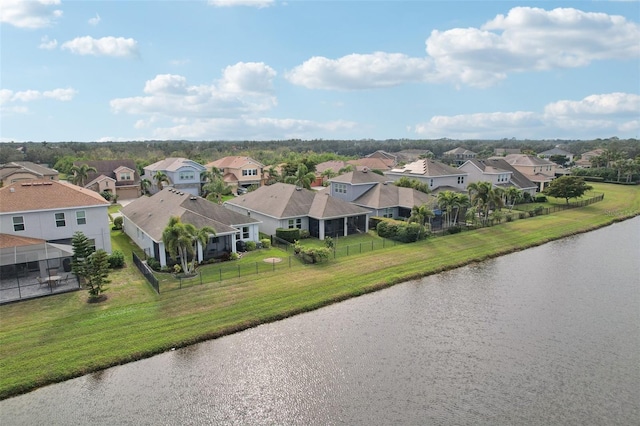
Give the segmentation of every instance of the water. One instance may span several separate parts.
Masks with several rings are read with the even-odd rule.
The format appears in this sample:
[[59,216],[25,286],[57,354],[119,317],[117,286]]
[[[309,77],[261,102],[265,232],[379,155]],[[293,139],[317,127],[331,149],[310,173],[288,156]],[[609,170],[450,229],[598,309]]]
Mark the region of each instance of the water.
[[584,424],[640,425],[640,217],[602,229],[417,281],[413,281],[272,324],[47,387],[0,403],[2,425],[126,425],[287,424],[445,425]]

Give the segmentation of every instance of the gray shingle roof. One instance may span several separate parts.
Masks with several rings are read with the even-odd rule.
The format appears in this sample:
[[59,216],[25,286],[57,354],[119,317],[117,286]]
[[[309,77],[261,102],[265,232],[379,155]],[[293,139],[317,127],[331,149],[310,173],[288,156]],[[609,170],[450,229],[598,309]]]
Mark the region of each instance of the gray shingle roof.
[[399,187],[393,184],[379,183],[354,201],[354,203],[363,206],[376,209],[396,207],[412,208],[414,206],[418,206],[433,203],[434,197],[430,195],[416,190],[412,188]]
[[214,229],[218,235],[230,234],[238,232],[233,226],[237,226],[258,223],[259,221],[213,203],[201,197],[196,196],[170,188],[166,188],[151,197],[140,197],[121,209],[122,214],[134,223],[156,241],[161,241],[163,232],[172,216],[180,217],[182,222],[192,224],[197,228],[210,227]]
[[512,173],[511,177],[511,181],[517,188],[524,189],[536,188],[538,186],[520,172],[503,158],[497,158],[493,157],[493,158],[478,160],[480,159],[473,159],[468,161],[473,164],[481,170],[490,173],[498,173],[501,171],[507,171]]
[[369,212],[369,210],[330,196],[326,191],[319,192],[298,188],[294,185],[279,183],[273,185],[261,187],[256,190],[235,198],[225,203],[234,205],[275,218],[290,218],[307,216],[318,219],[325,219],[365,214]]

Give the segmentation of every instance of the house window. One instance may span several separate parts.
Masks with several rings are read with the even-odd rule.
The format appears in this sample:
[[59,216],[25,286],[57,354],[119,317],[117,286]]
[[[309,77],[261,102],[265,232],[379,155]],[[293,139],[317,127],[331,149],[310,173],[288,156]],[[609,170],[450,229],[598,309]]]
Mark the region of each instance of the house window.
[[346,194],[347,192],[347,185],[343,183],[334,183],[334,191],[335,193],[339,193]]
[[242,176],[256,176],[258,175],[257,171],[258,173],[257,169],[243,169],[242,172]]
[[84,211],[76,211],[76,217],[77,225],[85,225],[86,223],[86,212]]
[[243,227],[242,230],[242,238],[243,240],[248,239],[250,238],[250,234],[249,227]]
[[393,216],[393,209],[391,208],[386,208],[382,210],[382,217],[388,218],[392,218]]
[[96,251],[96,246],[95,239],[88,239],[88,245],[92,253]]
[[288,222],[288,228],[291,229],[296,228],[301,229],[302,227],[302,219],[300,218],[296,218],[298,219],[289,219]]
[[132,179],[131,172],[122,172],[120,175],[120,180],[125,181],[133,180]]
[[25,229],[23,216],[16,216],[12,217],[14,231],[24,231]]
[[193,171],[181,171],[179,174],[179,180],[194,180],[195,178],[195,172]]
[[464,176],[458,176],[457,178],[457,182],[460,186],[460,184],[464,184]]
[[66,226],[65,215],[64,213],[55,213],[56,228],[57,227],[64,227]]

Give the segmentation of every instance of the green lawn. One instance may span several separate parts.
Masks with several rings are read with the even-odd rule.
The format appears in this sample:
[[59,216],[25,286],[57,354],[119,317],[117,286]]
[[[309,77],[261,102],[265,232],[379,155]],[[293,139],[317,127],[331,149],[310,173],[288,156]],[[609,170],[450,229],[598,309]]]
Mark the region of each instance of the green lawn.
[[[116,230],[113,234],[113,247],[124,251],[128,267],[112,272],[106,302],[88,305],[86,292],[82,291],[0,306],[0,399],[27,391],[42,385],[63,380],[110,366],[134,360],[177,347],[216,337],[309,310],[397,283],[600,227],[622,219],[640,214],[640,187],[594,184],[594,191],[605,193],[604,201],[589,206],[511,222],[488,228],[430,239],[418,243],[404,244],[332,259],[327,264],[313,265],[294,264],[260,271],[256,274],[230,276],[221,281],[215,279],[215,264],[202,269],[213,271],[201,284],[157,295],[130,263],[131,246],[124,235]],[[255,268],[263,256],[287,258],[288,253],[277,249],[251,252],[238,262],[227,262],[236,267]]]

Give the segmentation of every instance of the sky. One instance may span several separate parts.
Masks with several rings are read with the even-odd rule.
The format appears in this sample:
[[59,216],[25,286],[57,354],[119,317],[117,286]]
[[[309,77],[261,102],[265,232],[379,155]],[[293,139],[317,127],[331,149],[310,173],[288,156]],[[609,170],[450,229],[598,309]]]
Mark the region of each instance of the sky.
[[557,139],[640,138],[640,1],[428,1],[339,1],[264,0],[124,1],[0,0],[0,141],[77,141],[192,140],[441,139]]

